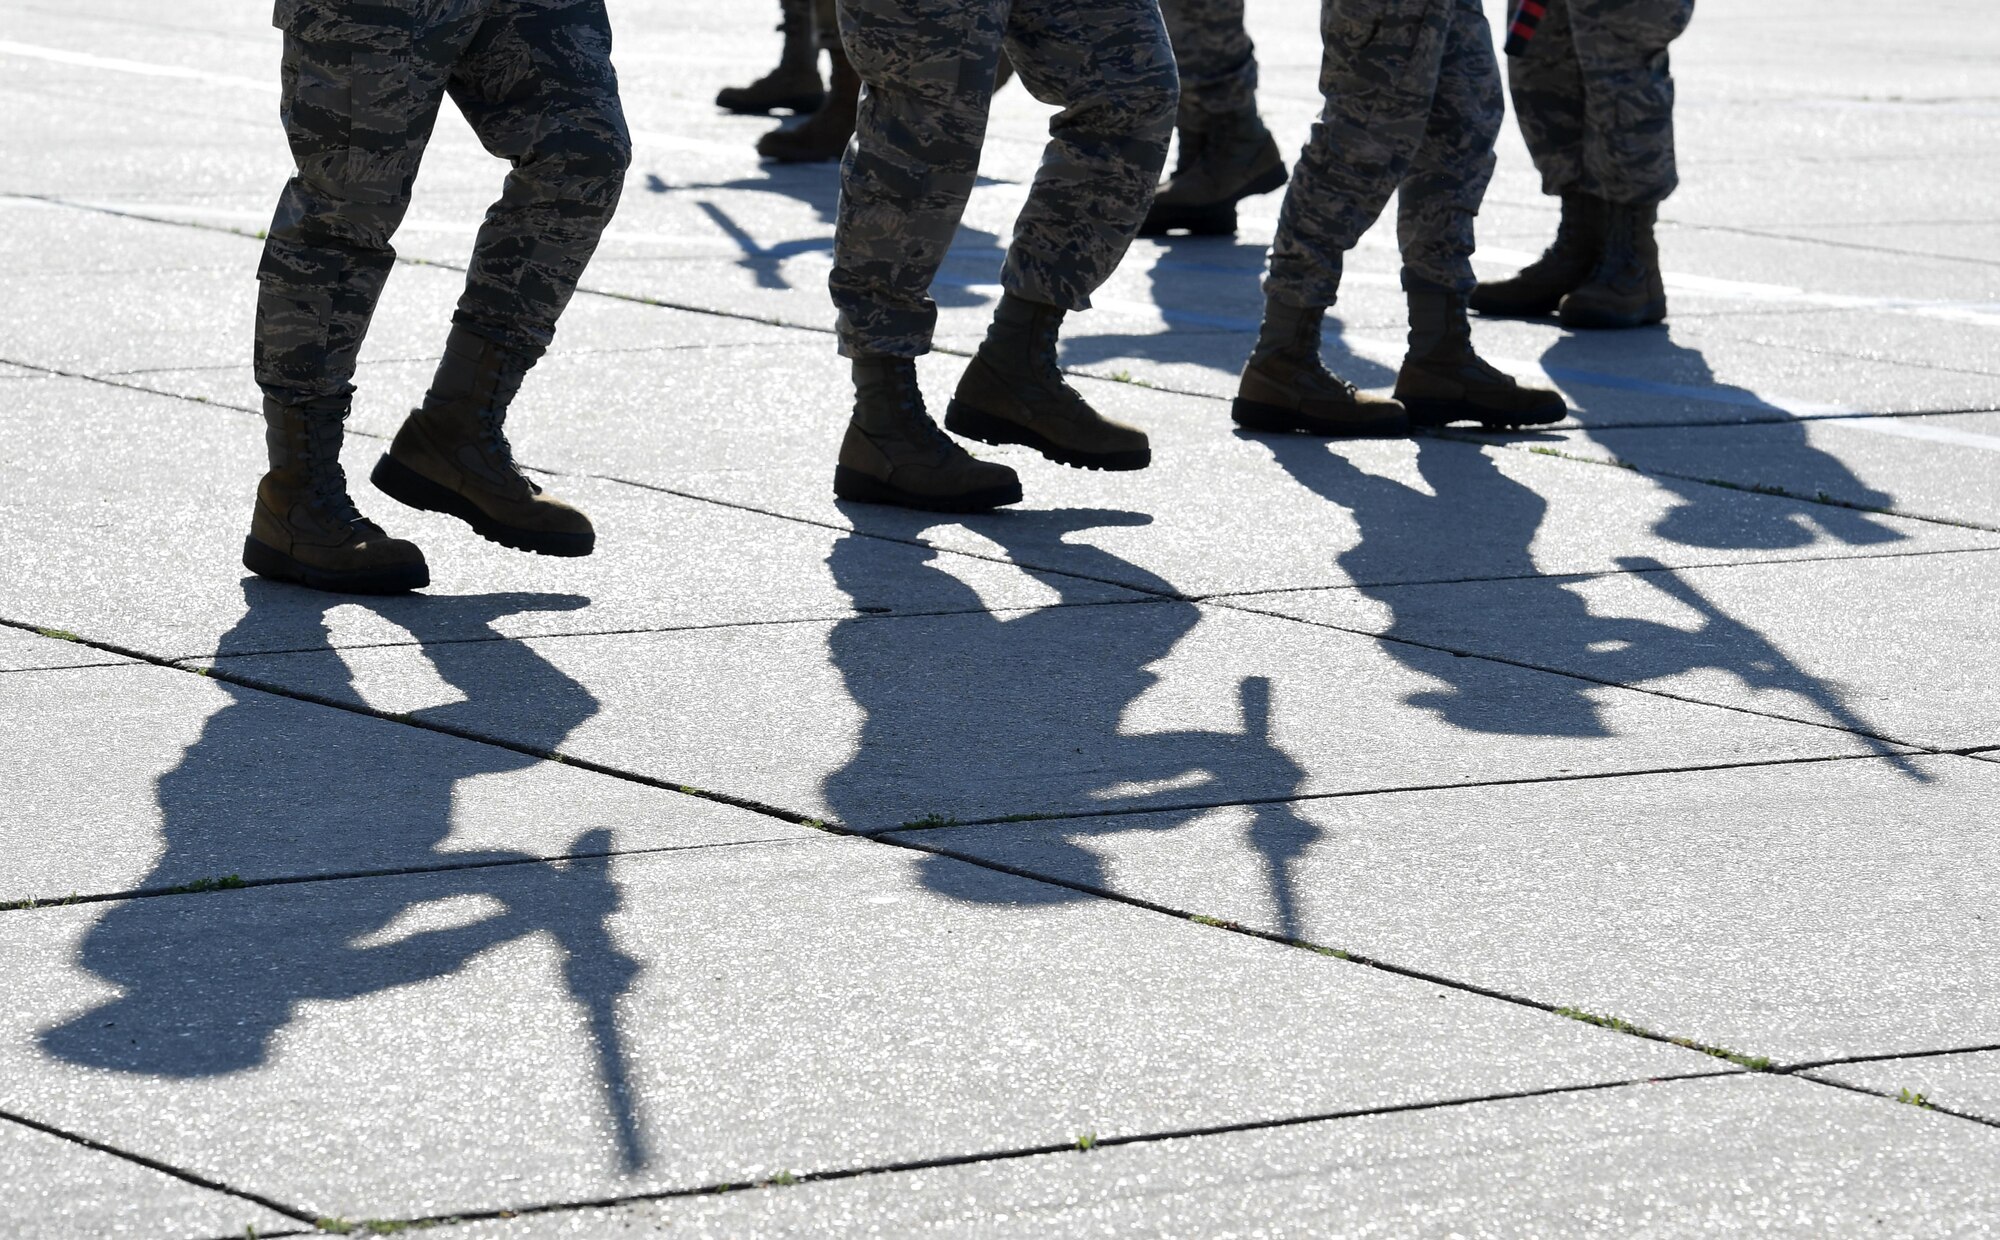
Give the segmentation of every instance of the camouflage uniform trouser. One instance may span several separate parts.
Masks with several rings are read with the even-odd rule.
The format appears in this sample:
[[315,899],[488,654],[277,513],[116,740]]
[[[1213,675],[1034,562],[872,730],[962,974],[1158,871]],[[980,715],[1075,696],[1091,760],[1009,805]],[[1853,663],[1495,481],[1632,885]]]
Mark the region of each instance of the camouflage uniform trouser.
[[1663,201],[1677,186],[1672,117],[1675,90],[1669,67],[1668,44],[1684,30],[1692,15],[1695,0],[1548,0],[1546,13],[1524,54],[1509,59],[1509,83],[1520,127],[1547,194],[1586,193],[1620,203],[1643,205]]
[[280,198],[260,266],[255,338],[255,378],[270,398],[291,405],[350,395],[356,356],[395,256],[390,240],[408,206],[416,172],[443,98],[449,93],[488,150],[514,166],[479,231],[454,321],[519,353],[529,362],[541,355],[619,197],[631,149],[609,57],[611,36],[603,0],[375,0],[280,0],[276,22],[284,31],[281,114],[297,167]]
[[1037,99],[1063,108],[1050,122],[1051,138],[1008,251],[1000,280],[1009,293],[1038,302],[1079,310],[1120,261],[1151,203],[1173,126],[1179,89],[1171,50],[1155,0],[840,0],[840,33],[847,53],[864,82],[855,139],[844,160],[831,286],[843,354],[915,356],[928,350],[937,312],[927,292],[955,234],[975,179],[1003,39],[1021,80]]
[[1211,115],[1255,110],[1258,73],[1253,44],[1244,25],[1244,0],[1160,0],[1180,74],[1183,111]]
[[1474,247],[1474,221],[1494,166],[1493,147],[1505,109],[1490,31],[1478,0],[1321,0],[1324,49],[1320,86],[1326,103],[1295,169],[1282,208],[1266,284],[1266,294],[1299,306],[1330,306],[1336,298],[1344,254],[1377,219],[1392,192],[1400,190],[1398,228],[1406,284],[1434,285],[1468,293],[1476,284],[1469,261]]

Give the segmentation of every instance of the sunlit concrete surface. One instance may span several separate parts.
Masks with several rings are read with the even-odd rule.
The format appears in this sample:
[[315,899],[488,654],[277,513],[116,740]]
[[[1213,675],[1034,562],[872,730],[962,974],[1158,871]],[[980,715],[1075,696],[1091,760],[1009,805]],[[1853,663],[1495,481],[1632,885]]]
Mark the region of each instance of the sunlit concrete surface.
[[[1857,0],[1705,0],[1675,51],[1682,188],[1661,210],[1669,324],[1589,336],[1538,323],[1476,322],[1480,351],[1563,392],[1572,416],[1541,433],[1336,443],[1236,433],[1226,405],[1254,334],[1277,197],[1246,202],[1238,238],[1142,241],[1063,344],[1074,384],[1155,441],[1146,473],[1075,473],[1007,448],[1028,492],[1018,509],[964,520],[835,502],[829,476],[849,397],[826,298],[836,170],[760,165],[750,145],[773,121],[718,114],[714,93],[769,66],[775,3],[611,0],[636,155],[620,212],[510,426],[521,459],[598,520],[599,553],[584,561],[517,557],[362,481],[436,363],[474,229],[503,172],[446,107],[361,364],[345,460],[363,509],[428,552],[433,586],[392,600],[316,594],[246,576],[238,561],[263,442],[249,362],[259,237],[287,172],[269,5],[0,0],[0,1112],[0,1236],[221,1238],[433,1223],[464,1238],[624,1235],[1983,1235],[2000,1220],[2000,688],[2000,29],[1984,0],[1886,10]],[[940,406],[997,299],[999,259],[1051,112],[1015,85],[997,97],[981,179],[939,283],[940,345],[921,372]],[[1391,385],[1403,328],[1391,227],[1352,254],[1327,358],[1362,387]],[[1295,152],[1316,109],[1313,5],[1249,0],[1270,121]],[[1479,227],[1481,273],[1506,274],[1540,250],[1555,222],[1511,122]]]

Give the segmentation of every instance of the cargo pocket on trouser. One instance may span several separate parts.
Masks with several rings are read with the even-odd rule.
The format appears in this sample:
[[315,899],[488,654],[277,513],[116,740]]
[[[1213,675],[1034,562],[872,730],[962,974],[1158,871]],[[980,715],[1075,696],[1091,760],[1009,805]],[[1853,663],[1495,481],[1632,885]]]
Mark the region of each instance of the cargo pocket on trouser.
[[1398,120],[1411,121],[1427,115],[1436,84],[1436,69],[1449,17],[1449,0],[1333,0],[1322,28],[1325,46],[1321,85],[1330,102],[1346,120],[1359,124]]
[[284,122],[302,182],[337,201],[389,207],[406,200],[443,93],[443,71],[426,73],[420,64],[413,29],[393,19],[394,10],[375,9],[321,0],[278,0],[274,16],[286,33],[282,78]]

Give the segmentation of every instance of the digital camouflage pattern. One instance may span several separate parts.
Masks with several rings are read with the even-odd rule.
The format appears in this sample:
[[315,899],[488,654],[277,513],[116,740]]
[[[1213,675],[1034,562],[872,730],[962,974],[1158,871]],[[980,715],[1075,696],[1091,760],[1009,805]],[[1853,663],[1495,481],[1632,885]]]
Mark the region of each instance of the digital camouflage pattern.
[[1326,103],[1297,164],[1281,212],[1266,284],[1266,294],[1305,308],[1333,305],[1345,254],[1379,215],[1391,194],[1400,189],[1398,233],[1405,283],[1469,292],[1476,283],[1470,264],[1476,216],[1495,164],[1493,149],[1505,108],[1489,27],[1478,0],[1322,0],[1322,92]]
[[1088,297],[1116,268],[1152,201],[1174,121],[1178,89],[1174,62],[1156,0],[839,0],[840,36],[864,83],[856,135],[844,158],[831,287],[843,354],[915,356],[928,350],[937,312],[927,292],[950,244],[973,186],[1003,41],[1022,82],[1037,99],[1063,108],[1051,121],[1051,137],[1000,275],[1005,290],[1029,300],[1073,310],[1088,307]]
[[355,358],[395,256],[390,240],[409,204],[415,174],[444,96],[452,97],[488,151],[515,165],[479,231],[455,321],[532,361],[542,354],[620,196],[631,147],[610,60],[611,34],[603,0],[282,0],[275,21],[284,32],[281,114],[297,167],[276,208],[259,271],[254,373],[267,396],[285,405],[319,403],[351,394]]
[[1161,0],[1161,7],[1180,72],[1182,112],[1195,117],[1255,110],[1258,69],[1254,46],[1245,27],[1244,0]]
[[1690,22],[1695,0],[1547,0],[1547,10],[1524,53],[1509,59],[1509,84],[1520,127],[1547,194],[1582,193],[1630,205],[1658,204],[1678,185],[1672,116],[1675,90],[1669,67],[1668,45]]

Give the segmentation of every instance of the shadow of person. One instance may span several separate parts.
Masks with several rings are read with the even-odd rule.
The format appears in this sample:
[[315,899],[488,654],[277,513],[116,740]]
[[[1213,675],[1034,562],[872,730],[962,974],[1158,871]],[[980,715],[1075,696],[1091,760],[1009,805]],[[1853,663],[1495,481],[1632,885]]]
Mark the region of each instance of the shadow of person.
[[[615,1013],[639,968],[611,939],[607,922],[621,904],[602,859],[613,849],[609,830],[583,831],[560,854],[597,860],[554,866],[529,851],[451,849],[453,793],[463,780],[530,767],[541,759],[500,746],[418,733],[396,724],[315,707],[289,707],[271,694],[215,678],[229,702],[209,717],[179,763],[157,780],[163,852],[141,889],[174,889],[216,880],[218,866],[259,879],[426,872],[426,879],[308,885],[283,901],[258,892],[134,899],[112,905],[81,942],[77,963],[117,991],[113,997],[41,1033],[42,1049],[67,1063],[158,1077],[198,1079],[255,1069],[269,1060],[275,1038],[304,1003],[353,999],[450,975],[490,948],[542,932],[558,944],[570,997],[587,1013],[621,1158],[629,1169],[645,1161]],[[461,699],[405,715],[419,725],[458,731],[459,717],[502,693],[534,704],[536,720],[524,746],[546,754],[599,708],[593,695],[522,642],[503,639],[491,626],[508,614],[577,608],[588,600],[565,595],[373,598],[317,594],[252,578],[244,581],[245,613],[218,645],[218,673],[231,673],[231,654],[267,648],[266,613],[295,626],[302,608],[316,599],[321,615],[319,648],[279,657],[318,665],[334,699],[358,697],[346,660],[327,644],[326,611],[341,604],[365,607],[412,632],[439,676]]]
[[[1532,544],[1548,509],[1541,495],[1503,473],[1493,452],[1473,444],[1431,438],[1414,441],[1419,486],[1359,470],[1323,440],[1238,433],[1266,444],[1285,471],[1312,492],[1351,512],[1361,537],[1336,558],[1357,593],[1378,603],[1390,617],[1380,631],[1386,652],[1408,668],[1439,682],[1442,688],[1411,693],[1405,700],[1462,730],[1498,734],[1591,738],[1612,736],[1598,701],[1603,685],[1634,686],[1708,668],[1726,672],[1752,691],[1782,691],[1804,700],[1835,726],[1860,738],[1913,778],[1922,778],[1830,685],[1802,669],[1762,633],[1723,612],[1688,580],[1654,559],[1622,557],[1618,567],[1701,618],[1695,630],[1647,619],[1598,615],[1578,589],[1581,579],[1543,576],[1536,569]],[[1491,668],[1456,652],[1506,658],[1558,673],[1539,682],[1531,704],[1493,692]]]
[[[1061,344],[1063,365],[1078,368],[1138,360],[1170,366],[1195,366],[1233,378],[1240,374],[1255,345],[1264,306],[1261,284],[1267,247],[1230,238],[1176,235],[1150,241],[1159,252],[1146,272],[1151,301],[1165,325],[1164,331],[1067,333]],[[1323,326],[1323,350],[1328,366],[1343,378],[1363,388],[1385,388],[1394,384],[1396,370],[1349,350],[1344,339],[1345,321],[1330,310]]]
[[[740,251],[739,265],[753,274],[760,288],[784,290],[795,287],[783,269],[788,262],[805,254],[831,254],[834,246],[832,231],[838,212],[838,165],[773,165],[763,177],[676,186],[650,174],[646,187],[655,194],[672,194],[684,191],[721,190],[776,194],[812,207],[823,230],[813,235],[761,242],[753,230],[726,207],[707,198],[696,199],[694,204]],[[997,281],[1002,252],[999,235],[961,224],[931,291],[932,299],[943,308],[984,305],[993,299],[978,290]],[[1001,183],[979,177],[978,185]]]
[[1805,547],[1825,537],[1852,546],[1874,546],[1902,540],[1907,536],[1857,508],[1825,503],[1806,506],[1718,504],[1719,490],[1695,479],[1715,477],[1750,486],[1760,479],[1742,480],[1739,466],[1745,454],[1742,434],[1707,434],[1700,426],[1677,431],[1593,425],[1593,415],[1615,392],[1622,376],[1602,372],[1620,368],[1604,351],[1616,344],[1619,357],[1649,362],[1649,368],[1674,377],[1669,385],[1622,379],[1642,391],[1654,388],[1716,398],[1758,420],[1754,457],[1772,482],[1801,478],[1860,507],[1889,508],[1895,497],[1865,486],[1842,461],[1810,443],[1807,422],[1745,388],[1717,382],[1704,354],[1661,331],[1621,334],[1617,342],[1565,332],[1544,352],[1541,363],[1552,379],[1562,386],[1576,417],[1605,449],[1643,469],[1680,501],[1656,523],[1655,533],[1679,545],[1715,549],[1771,550]]
[[[1090,889],[1106,885],[1100,861],[1078,841],[1106,831],[1172,830],[1228,802],[1261,801],[1247,829],[1282,894],[1275,900],[1294,936],[1297,917],[1289,886],[1290,861],[1318,836],[1283,803],[1302,791],[1308,774],[1271,736],[1271,683],[1247,676],[1235,688],[1242,729],[1129,732],[1124,723],[1129,708],[1160,679],[1154,668],[1201,622],[1203,612],[1162,578],[1088,543],[1073,543],[1066,574],[1041,577],[1059,596],[1054,605],[993,612],[926,547],[850,534],[837,542],[828,560],[835,582],[860,604],[887,572],[932,575],[925,591],[955,598],[957,614],[921,617],[863,616],[838,623],[829,637],[829,655],[864,717],[855,753],[823,786],[835,818],[856,830],[878,831],[995,810],[1084,816],[1038,835],[1039,868]],[[1012,554],[1017,545],[1039,547],[1091,528],[1147,523],[1144,515],[1070,509],[967,521]],[[919,864],[928,887],[962,901],[1020,903],[1018,885],[998,896],[986,873],[934,856]],[[1158,595],[1148,601],[1106,601],[1102,579],[1139,583]],[[1031,898],[1059,904],[1084,898],[1076,889],[1040,885]]]

